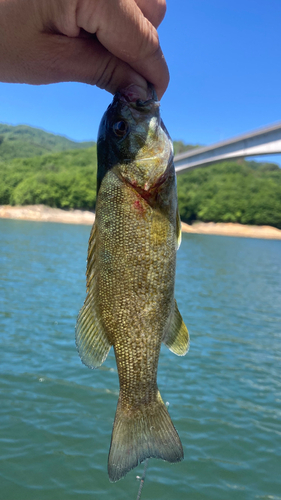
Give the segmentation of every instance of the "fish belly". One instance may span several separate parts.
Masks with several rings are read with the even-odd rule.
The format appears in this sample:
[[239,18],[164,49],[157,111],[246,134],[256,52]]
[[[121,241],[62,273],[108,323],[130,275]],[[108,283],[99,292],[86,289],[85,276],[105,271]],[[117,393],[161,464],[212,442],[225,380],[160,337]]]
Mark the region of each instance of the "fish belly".
[[161,342],[174,301],[175,253],[175,229],[161,211],[151,207],[134,189],[123,182],[110,171],[102,184],[96,209],[98,267],[98,290],[101,315],[110,343],[114,346],[120,380],[120,389],[132,391],[147,378],[148,383],[156,382],[156,371]]

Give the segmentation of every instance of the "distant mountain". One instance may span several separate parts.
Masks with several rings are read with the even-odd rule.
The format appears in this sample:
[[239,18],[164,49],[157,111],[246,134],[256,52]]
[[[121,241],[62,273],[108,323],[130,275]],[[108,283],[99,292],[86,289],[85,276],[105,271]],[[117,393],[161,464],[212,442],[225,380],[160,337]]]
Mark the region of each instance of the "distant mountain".
[[13,126],[0,123],[0,160],[9,160],[15,158],[28,158],[36,156],[40,156],[47,153],[59,152],[74,149],[78,149],[90,147],[94,145],[94,142],[76,142],[59,135],[52,134],[40,129],[24,125]]

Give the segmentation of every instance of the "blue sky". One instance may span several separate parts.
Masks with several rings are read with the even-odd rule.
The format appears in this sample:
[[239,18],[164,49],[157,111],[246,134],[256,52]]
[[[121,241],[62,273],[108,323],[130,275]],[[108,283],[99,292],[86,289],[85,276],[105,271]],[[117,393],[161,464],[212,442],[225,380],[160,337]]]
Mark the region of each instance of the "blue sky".
[[[173,139],[181,139],[188,143],[209,144],[280,121],[281,117],[280,99],[281,89],[281,0],[168,0],[166,17],[159,29],[160,41],[170,69],[171,81],[168,89],[162,100],[162,117]],[[36,87],[0,83],[0,122],[12,124],[26,123],[77,140],[95,140],[100,119],[112,97],[106,92],[91,86],[75,83],[67,83]],[[281,163],[281,156],[269,158]]]

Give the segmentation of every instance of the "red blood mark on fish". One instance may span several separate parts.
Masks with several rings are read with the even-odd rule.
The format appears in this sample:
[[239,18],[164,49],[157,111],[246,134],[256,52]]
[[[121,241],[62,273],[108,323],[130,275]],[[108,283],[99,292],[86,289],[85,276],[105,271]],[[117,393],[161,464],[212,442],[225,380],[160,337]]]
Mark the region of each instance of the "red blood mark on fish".
[[143,205],[140,200],[136,200],[133,205],[134,209],[141,215],[144,215],[145,211],[145,209]]

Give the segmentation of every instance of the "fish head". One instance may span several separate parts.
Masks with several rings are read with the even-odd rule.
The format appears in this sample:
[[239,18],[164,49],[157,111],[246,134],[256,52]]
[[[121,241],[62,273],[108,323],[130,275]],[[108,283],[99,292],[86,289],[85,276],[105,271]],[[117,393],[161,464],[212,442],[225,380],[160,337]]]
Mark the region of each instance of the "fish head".
[[113,168],[124,181],[135,187],[147,192],[164,182],[173,166],[173,145],[170,137],[160,117],[160,104],[152,85],[149,89],[148,99],[144,101],[132,97],[128,89],[115,94],[113,101],[110,105],[102,118],[99,130],[97,143],[98,157],[98,189],[107,171]]

